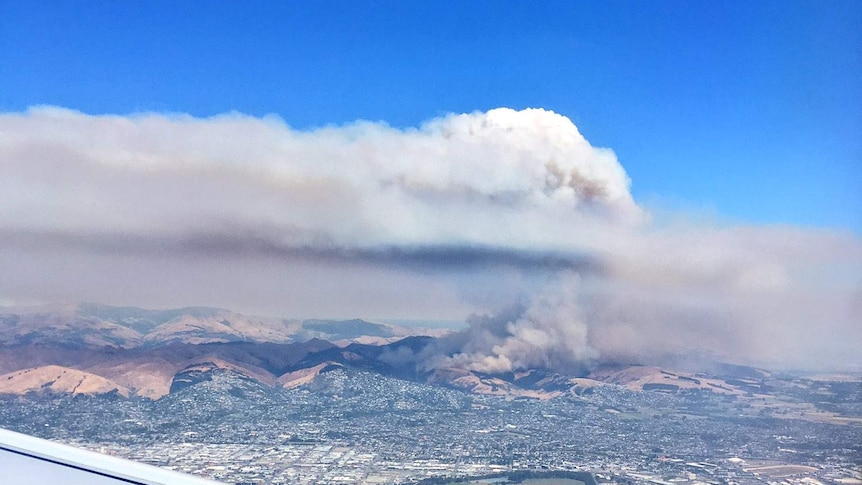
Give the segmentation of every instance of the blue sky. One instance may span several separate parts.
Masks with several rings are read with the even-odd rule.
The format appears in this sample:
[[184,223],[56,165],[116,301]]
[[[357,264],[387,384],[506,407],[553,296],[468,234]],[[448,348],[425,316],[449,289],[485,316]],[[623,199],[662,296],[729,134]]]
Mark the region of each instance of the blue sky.
[[255,115],[276,113],[294,128],[306,128],[361,119],[382,120],[402,128],[448,112],[468,112],[499,107],[544,107],[571,118],[593,145],[613,148],[633,181],[632,192],[639,202],[701,211],[734,221],[810,225],[862,231],[862,8],[862,3],[850,1],[712,2],[519,2],[51,2],[6,0],[0,4],[0,111],[20,111],[37,104],[58,105],[90,113],[181,112],[204,116],[233,110]]

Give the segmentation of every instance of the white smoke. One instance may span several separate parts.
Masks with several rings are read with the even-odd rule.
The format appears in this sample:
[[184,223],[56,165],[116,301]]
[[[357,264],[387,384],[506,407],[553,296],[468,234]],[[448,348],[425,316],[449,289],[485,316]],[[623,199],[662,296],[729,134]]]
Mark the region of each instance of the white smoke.
[[450,357],[434,356],[423,365],[430,368],[449,367],[463,368],[484,373],[501,373],[536,368],[569,371],[583,367],[599,354],[588,344],[588,327],[581,314],[578,303],[579,276],[573,273],[562,273],[555,281],[553,286],[549,286],[533,296],[528,305],[513,312],[505,312],[493,317],[473,317],[466,341],[454,349],[443,350],[454,353]]
[[442,116],[414,129],[401,130],[370,121],[306,131],[293,130],[278,118],[229,114],[203,119],[182,115],[93,116],[60,108],[44,107],[0,117],[0,302],[88,301],[157,307],[204,304],[285,316],[456,318],[470,312],[488,315],[521,297],[523,306],[491,317],[474,317],[468,331],[452,338],[435,362],[488,371],[531,367],[572,368],[595,359],[640,360],[660,352],[700,351],[747,362],[862,366],[856,343],[862,340],[858,301],[862,290],[862,243],[857,235],[791,227],[722,225],[707,222],[659,223],[632,199],[625,171],[610,150],[591,146],[568,119],[551,111],[496,109],[489,112]]
[[0,195],[0,213],[4,228],[167,235],[262,227],[284,244],[358,246],[385,244],[432,244],[453,242],[509,246],[514,241],[530,247],[550,237],[565,245],[565,240],[552,234],[530,235],[497,223],[500,217],[516,217],[529,224],[537,218],[601,212],[603,217],[635,220],[640,212],[629,194],[627,176],[611,151],[592,147],[567,118],[549,111],[497,109],[484,113],[451,115],[428,122],[418,129],[400,130],[369,122],[304,132],[292,130],[276,117],[258,119],[236,114],[200,119],[176,115],[92,116],[57,108],[35,108],[25,113],[0,115],[5,190]]

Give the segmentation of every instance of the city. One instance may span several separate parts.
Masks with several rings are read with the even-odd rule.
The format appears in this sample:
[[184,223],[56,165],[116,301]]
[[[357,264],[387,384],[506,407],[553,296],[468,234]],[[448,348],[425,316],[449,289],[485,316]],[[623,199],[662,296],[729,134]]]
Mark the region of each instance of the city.
[[45,398],[9,397],[0,409],[0,426],[102,452],[232,483],[288,484],[294,483],[410,483],[434,477],[462,478],[500,475],[514,471],[588,471],[600,480],[622,483],[858,483],[862,461],[861,382],[826,383],[845,393],[837,402],[821,404],[858,417],[843,424],[786,417],[787,407],[777,406],[755,409],[738,397],[700,391],[677,393],[650,391],[635,392],[615,385],[599,386],[581,396],[575,394],[544,400],[477,395],[340,367],[317,377],[309,384],[291,389],[270,388],[231,371],[218,370],[213,378],[157,400],[82,396]]

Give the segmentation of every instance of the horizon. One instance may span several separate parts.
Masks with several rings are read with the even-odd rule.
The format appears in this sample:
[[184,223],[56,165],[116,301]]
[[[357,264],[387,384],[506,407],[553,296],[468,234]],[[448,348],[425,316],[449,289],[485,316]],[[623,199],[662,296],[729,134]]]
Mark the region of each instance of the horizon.
[[317,320],[339,322],[354,320],[362,320],[372,323],[388,325],[398,325],[410,328],[424,328],[450,330],[457,331],[467,327],[467,322],[463,320],[432,320],[401,318],[384,318],[380,319],[361,315],[355,315],[351,317],[341,318],[322,315],[297,316],[281,314],[256,314],[246,313],[229,308],[215,307],[203,305],[187,305],[180,307],[143,307],[131,305],[112,305],[91,301],[69,302],[44,302],[22,305],[8,305],[0,300],[0,311],[26,312],[49,311],[55,311],[59,308],[79,309],[83,306],[94,306],[118,309],[140,310],[157,312],[162,311],[174,311],[192,309],[222,310],[250,317],[273,319],[288,319],[300,321]]
[[[337,329],[339,324],[358,320],[372,324],[390,327],[399,327],[414,332],[423,330],[446,331],[446,334],[407,333],[403,338],[418,336],[429,337],[433,339],[469,332],[471,324],[467,321],[460,321],[392,319],[378,319],[368,318],[358,315],[352,318],[329,318],[325,316],[312,316],[300,318],[284,315],[260,315],[241,313],[228,308],[220,308],[194,305],[181,308],[144,308],[132,306],[116,306],[90,302],[48,304],[28,306],[0,306],[0,314],[15,315],[30,315],[55,312],[59,310],[75,309],[79,315],[93,317],[83,307],[99,307],[114,310],[130,310],[148,312],[165,312],[185,310],[217,310],[232,313],[245,318],[259,318],[269,320],[291,320],[302,323],[311,322],[325,322]],[[586,364],[590,370],[611,368],[644,367],[681,371],[711,373],[714,366],[726,364],[782,373],[798,377],[813,376],[820,380],[839,379],[844,376],[854,379],[862,378],[862,362],[846,362],[839,364],[822,364],[804,367],[785,366],[778,362],[749,361],[728,359],[718,355],[705,356],[694,351],[682,351],[682,353],[651,356],[645,360],[631,360],[592,362]],[[540,367],[535,369],[515,369],[500,374],[523,371],[538,370],[545,372],[555,370]],[[238,342],[223,342],[215,341],[208,344],[229,344]],[[112,321],[116,318],[98,317],[102,321]],[[119,347],[118,350],[129,350],[137,347]],[[327,338],[313,337],[330,342]],[[175,319],[164,322],[170,324]],[[371,345],[387,345],[381,343]],[[303,343],[299,341],[290,343]]]

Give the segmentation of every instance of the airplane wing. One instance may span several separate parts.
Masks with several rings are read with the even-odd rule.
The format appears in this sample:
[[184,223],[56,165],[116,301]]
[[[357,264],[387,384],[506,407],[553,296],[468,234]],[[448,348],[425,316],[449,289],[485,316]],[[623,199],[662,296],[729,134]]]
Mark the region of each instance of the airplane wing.
[[0,428],[0,476],[4,485],[60,484],[68,485],[219,485],[217,482],[115,457],[84,450]]

